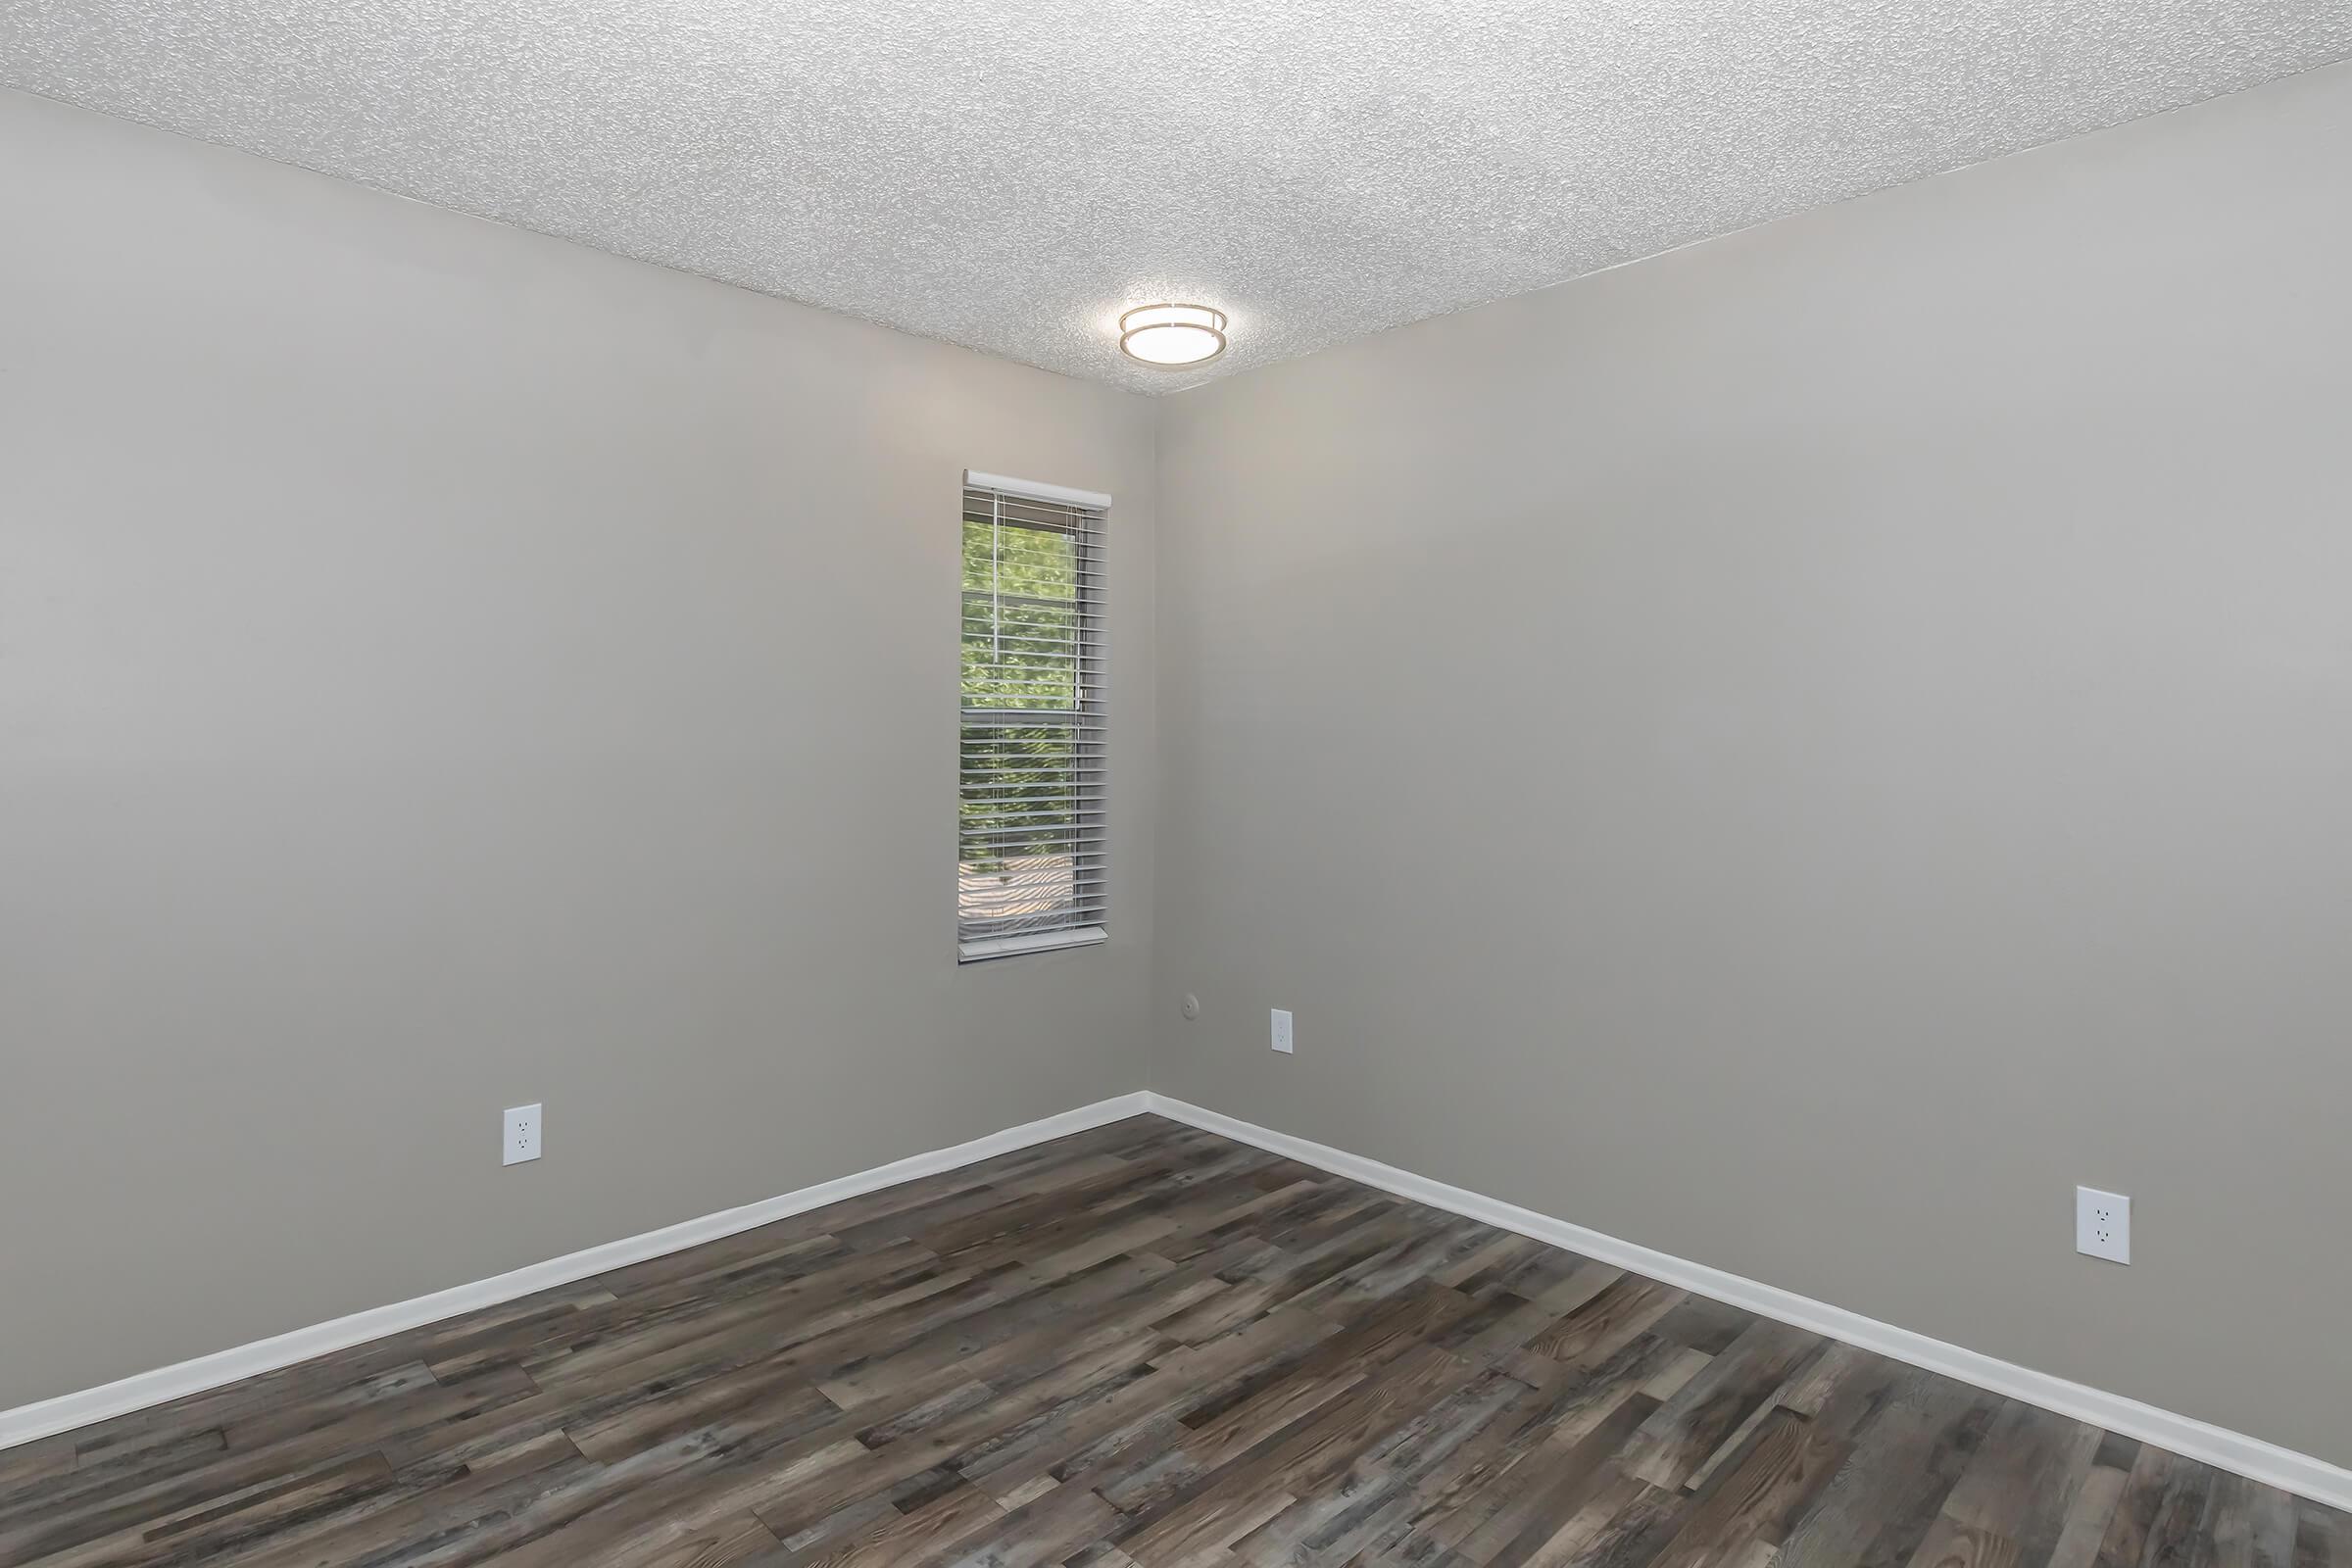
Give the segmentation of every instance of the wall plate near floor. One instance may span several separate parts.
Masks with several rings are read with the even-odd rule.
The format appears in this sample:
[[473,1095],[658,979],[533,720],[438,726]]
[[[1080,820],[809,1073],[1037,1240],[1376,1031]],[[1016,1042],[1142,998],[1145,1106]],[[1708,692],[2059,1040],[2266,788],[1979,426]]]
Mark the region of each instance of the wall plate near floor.
[[2081,1253],[2128,1265],[2131,1261],[2131,1199],[2127,1196],[2084,1187],[2077,1187],[2077,1249]]
[[1271,1010],[1271,1050],[1277,1053],[1294,1054],[1294,1028],[1293,1015],[1290,1010],[1277,1008]]
[[542,1104],[532,1104],[508,1108],[504,1113],[502,1162],[505,1166],[540,1158],[543,1118]]

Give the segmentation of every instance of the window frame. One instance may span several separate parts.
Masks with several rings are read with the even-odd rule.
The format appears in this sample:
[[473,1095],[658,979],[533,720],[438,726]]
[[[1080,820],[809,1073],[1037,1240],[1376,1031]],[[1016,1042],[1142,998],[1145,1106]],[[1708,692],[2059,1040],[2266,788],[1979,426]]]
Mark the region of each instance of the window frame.
[[[958,512],[958,710],[956,955],[958,964],[1101,945],[1108,940],[1109,849],[1107,624],[1108,614],[1107,546],[1110,495],[966,468]],[[1074,706],[1067,708],[975,708],[968,706],[962,667],[963,630],[968,621],[962,544],[973,492],[991,493],[1003,501],[1040,502],[1094,514],[1061,527],[1032,520],[1010,525],[1045,533],[1066,533],[1073,541],[1072,627]],[[1069,778],[1072,899],[1084,922],[971,936],[966,908],[965,761],[974,728],[991,725],[1043,728],[1065,724],[1073,739]],[[1097,797],[1091,808],[1082,802],[1089,790]],[[1026,918],[1002,914],[997,921]]]

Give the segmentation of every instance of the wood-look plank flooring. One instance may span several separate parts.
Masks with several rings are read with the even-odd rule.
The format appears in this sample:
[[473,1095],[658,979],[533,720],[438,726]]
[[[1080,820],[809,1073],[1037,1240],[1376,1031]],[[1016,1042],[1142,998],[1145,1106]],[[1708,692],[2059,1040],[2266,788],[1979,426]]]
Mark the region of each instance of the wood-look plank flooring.
[[457,1565],[824,1568],[1188,1568],[1325,1564],[1364,1568],[2089,1568],[2140,1564],[2352,1568],[2352,1518],[2055,1415],[1157,1118],[1140,1117],[0,1454],[0,1565],[450,1568]]

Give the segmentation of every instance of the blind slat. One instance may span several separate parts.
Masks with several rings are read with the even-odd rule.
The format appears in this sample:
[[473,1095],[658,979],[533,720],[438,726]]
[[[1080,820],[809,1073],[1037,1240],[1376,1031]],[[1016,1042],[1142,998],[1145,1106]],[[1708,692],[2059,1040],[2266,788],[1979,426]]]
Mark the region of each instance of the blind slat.
[[1039,874],[1048,874],[1043,861],[1079,853],[1089,847],[1099,847],[1107,832],[1100,827],[1090,830],[1063,829],[1051,824],[1030,823],[992,829],[979,829],[959,833],[958,842],[961,848],[982,850],[1010,863],[1014,861],[1035,862]]
[[1101,727],[1100,715],[1091,711],[1066,710],[968,709],[962,710],[962,723],[970,729],[1063,729]]

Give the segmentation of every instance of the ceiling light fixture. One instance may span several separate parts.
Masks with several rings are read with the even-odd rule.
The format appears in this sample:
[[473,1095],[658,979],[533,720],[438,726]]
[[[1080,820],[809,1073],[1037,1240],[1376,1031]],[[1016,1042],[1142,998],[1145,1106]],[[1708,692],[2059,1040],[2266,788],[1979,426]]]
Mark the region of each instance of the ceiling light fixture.
[[1119,319],[1121,352],[1140,363],[1159,368],[1188,368],[1215,358],[1225,350],[1227,318],[1223,312],[1196,305],[1164,304],[1140,307],[1124,313]]

